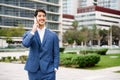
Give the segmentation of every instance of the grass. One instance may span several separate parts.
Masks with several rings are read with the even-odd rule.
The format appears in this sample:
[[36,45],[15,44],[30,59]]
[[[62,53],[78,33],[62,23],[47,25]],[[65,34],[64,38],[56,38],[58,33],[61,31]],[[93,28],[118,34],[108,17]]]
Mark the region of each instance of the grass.
[[100,69],[107,68],[111,67],[120,66],[120,54],[108,54],[106,55],[101,55],[101,59],[100,62],[93,67],[89,68],[85,68],[88,69],[93,69],[91,70]]

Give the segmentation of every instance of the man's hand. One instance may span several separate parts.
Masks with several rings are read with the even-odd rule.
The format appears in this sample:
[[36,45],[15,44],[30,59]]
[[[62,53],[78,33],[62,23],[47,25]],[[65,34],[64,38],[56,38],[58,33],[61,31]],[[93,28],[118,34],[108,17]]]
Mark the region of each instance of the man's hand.
[[36,17],[34,18],[34,22],[32,30],[33,34],[37,29],[37,27],[40,25],[38,25]]
[[56,68],[54,68],[54,71],[57,72],[59,70]]

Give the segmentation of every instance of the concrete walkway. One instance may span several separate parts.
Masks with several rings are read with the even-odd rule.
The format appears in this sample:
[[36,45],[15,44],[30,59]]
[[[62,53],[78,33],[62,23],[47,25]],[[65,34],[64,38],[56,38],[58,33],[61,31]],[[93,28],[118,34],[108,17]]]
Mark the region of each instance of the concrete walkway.
[[[78,69],[68,68],[60,67],[57,73],[57,79],[55,80],[120,80],[120,73],[116,73],[113,71],[120,71],[120,66],[116,67],[114,67],[105,69],[95,70],[90,70]],[[6,63],[0,63],[0,80],[28,80],[27,76],[27,72],[25,71],[24,70],[24,64],[20,64]]]

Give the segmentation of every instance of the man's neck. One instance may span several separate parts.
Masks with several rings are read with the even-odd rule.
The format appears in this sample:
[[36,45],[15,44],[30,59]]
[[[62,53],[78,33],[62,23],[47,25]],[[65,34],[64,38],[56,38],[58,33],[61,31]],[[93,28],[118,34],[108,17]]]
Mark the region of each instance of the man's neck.
[[44,27],[44,25],[39,25],[39,29],[43,29]]

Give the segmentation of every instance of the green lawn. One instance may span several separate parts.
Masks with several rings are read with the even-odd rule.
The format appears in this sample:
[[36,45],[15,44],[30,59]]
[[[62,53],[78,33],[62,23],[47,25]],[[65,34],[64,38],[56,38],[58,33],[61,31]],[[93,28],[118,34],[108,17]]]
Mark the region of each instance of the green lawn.
[[110,67],[119,66],[120,66],[120,54],[109,54],[105,55],[101,55],[101,59],[99,63],[98,64],[97,63],[95,67],[87,68],[85,69],[101,69]]

